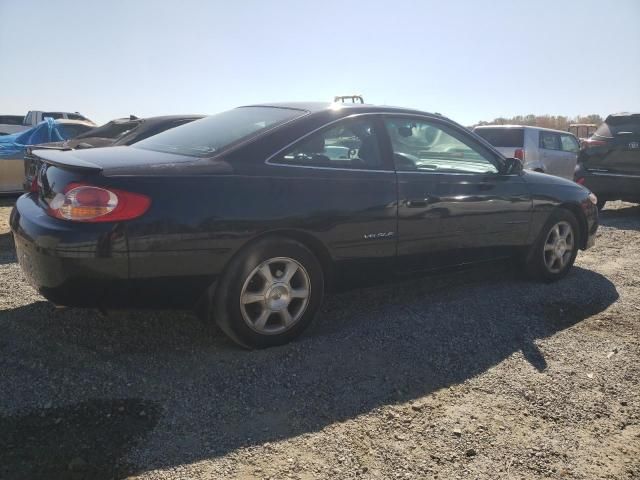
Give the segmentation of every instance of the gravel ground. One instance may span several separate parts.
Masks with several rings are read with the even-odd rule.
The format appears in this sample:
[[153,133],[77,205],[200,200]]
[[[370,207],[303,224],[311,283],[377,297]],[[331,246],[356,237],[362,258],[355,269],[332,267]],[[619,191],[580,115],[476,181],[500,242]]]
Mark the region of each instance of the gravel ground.
[[171,312],[118,312],[105,316],[90,310],[57,310],[27,286],[17,265],[6,223],[11,201],[1,200],[0,213],[0,479],[111,479],[337,478],[624,479],[640,477],[640,207],[612,202],[603,214],[596,247],[579,255],[575,270],[555,286],[522,281],[508,265],[428,277],[328,297],[312,330],[294,344],[265,351],[247,352],[214,335],[190,314]]

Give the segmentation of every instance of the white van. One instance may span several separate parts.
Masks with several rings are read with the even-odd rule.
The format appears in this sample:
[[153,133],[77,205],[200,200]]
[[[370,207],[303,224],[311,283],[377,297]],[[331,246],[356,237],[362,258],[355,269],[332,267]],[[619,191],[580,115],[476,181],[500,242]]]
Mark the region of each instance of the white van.
[[491,125],[474,127],[473,131],[491,144],[506,157],[515,157],[522,160],[526,169],[542,172],[573,180],[579,148],[579,141],[573,134],[563,131],[530,126],[512,125]]

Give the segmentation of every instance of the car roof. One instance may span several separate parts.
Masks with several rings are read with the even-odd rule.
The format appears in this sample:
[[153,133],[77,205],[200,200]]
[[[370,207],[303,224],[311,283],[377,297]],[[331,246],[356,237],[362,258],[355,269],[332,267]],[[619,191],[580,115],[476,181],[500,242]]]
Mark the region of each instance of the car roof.
[[143,120],[146,122],[152,122],[169,121],[173,120],[192,119],[194,120],[204,118],[206,115],[187,114],[189,115],[171,115],[159,116],[142,118],[139,120]]
[[207,115],[190,114],[186,115],[170,115],[150,117],[138,117],[132,116],[113,119],[106,123],[118,123],[141,122],[158,122],[175,120],[190,119],[197,120],[205,117]]
[[338,109],[348,111],[348,110],[359,111],[370,113],[380,112],[381,113],[386,112],[403,114],[415,114],[446,118],[442,115],[438,113],[432,113],[410,108],[382,105],[341,102],[277,102],[271,103],[245,105],[242,107],[263,107],[284,108],[302,110],[312,113],[318,113],[326,111]]
[[611,114],[606,117],[605,122],[611,118],[621,118],[630,117],[628,118],[635,117],[640,117],[640,113],[626,112],[621,112],[617,113]]

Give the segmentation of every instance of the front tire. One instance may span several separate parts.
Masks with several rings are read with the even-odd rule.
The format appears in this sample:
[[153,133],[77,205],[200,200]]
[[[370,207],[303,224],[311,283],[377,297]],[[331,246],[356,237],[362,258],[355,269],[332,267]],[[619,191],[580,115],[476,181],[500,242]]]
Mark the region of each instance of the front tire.
[[531,248],[527,256],[526,265],[527,274],[532,278],[549,282],[556,281],[566,276],[573,265],[577,254],[580,240],[578,223],[574,214],[564,208],[553,212],[541,231],[536,242]]
[[322,267],[313,253],[301,243],[288,238],[275,236],[262,239],[248,247],[229,263],[216,290],[211,309],[215,321],[226,334],[237,343],[248,348],[263,348],[285,344],[302,334],[312,321],[322,302],[324,291],[324,281]]

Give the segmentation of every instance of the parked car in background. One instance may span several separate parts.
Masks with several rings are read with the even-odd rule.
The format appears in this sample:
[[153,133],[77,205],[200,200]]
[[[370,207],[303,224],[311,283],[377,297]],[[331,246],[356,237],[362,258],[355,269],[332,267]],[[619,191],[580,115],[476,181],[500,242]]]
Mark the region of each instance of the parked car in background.
[[579,141],[575,136],[567,132],[537,127],[513,125],[476,126],[473,131],[493,145],[500,152],[507,157],[514,157],[522,160],[526,169],[558,176],[569,179],[573,179],[579,148]]
[[[37,111],[33,110],[28,112],[24,117],[13,115],[6,115],[0,116],[0,136],[25,131],[39,124],[46,118],[50,118],[54,120],[62,119],[75,120],[81,121],[95,126],[96,124],[83,115],[77,112],[72,113],[68,112],[48,111]],[[19,123],[17,118],[22,118]]]
[[2,136],[21,131],[26,128],[23,124],[24,117],[16,115],[0,115],[0,136]]
[[567,131],[575,136],[579,139],[581,146],[583,141],[592,136],[595,132],[598,126],[599,125],[593,124],[579,123],[581,124],[570,124]]
[[74,137],[93,128],[93,124],[83,121],[62,119],[58,121],[48,118],[36,126],[23,132],[8,135],[0,136],[0,194],[23,192],[24,170],[24,157],[26,149],[30,146],[57,140],[62,140]]
[[[42,144],[37,148],[59,149],[66,150],[80,148],[93,148],[113,146],[129,145],[172,128],[203,118],[203,115],[172,115],[144,118],[139,118],[134,116],[113,120],[105,124],[63,141]],[[29,190],[35,174],[39,165],[36,159],[31,153],[32,148],[27,148],[24,158],[24,189]]]
[[593,136],[584,142],[578,158],[578,163],[575,174],[575,181],[587,187],[597,195],[599,200],[598,208],[603,208],[606,202],[612,200],[621,200],[631,202],[640,203],[640,113],[619,113],[609,115],[596,131]]
[[129,146],[71,150],[33,150],[42,161],[33,190],[19,198],[10,219],[19,261],[27,278],[44,297],[59,305],[102,307],[195,307],[241,345],[258,348],[282,344],[301,334],[320,307],[325,291],[348,279],[362,280],[510,257],[519,258],[530,276],[547,281],[559,280],[569,271],[579,250],[592,246],[598,224],[595,195],[572,181],[523,170],[519,159],[506,159],[483,139],[445,117],[415,110],[360,104],[292,103],[241,107],[174,128]]

